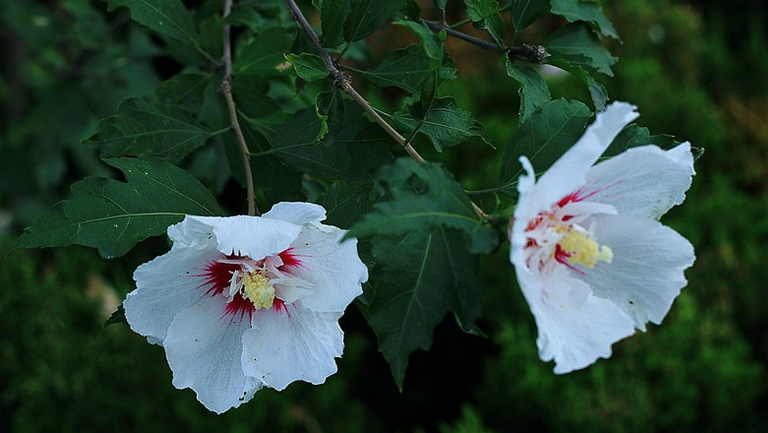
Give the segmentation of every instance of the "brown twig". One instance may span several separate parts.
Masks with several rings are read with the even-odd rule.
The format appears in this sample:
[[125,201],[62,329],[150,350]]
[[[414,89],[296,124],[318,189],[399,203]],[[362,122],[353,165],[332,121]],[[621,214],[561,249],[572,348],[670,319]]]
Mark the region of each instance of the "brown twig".
[[224,23],[223,28],[223,62],[225,75],[219,91],[225,96],[231,122],[231,126],[235,133],[237,141],[239,145],[243,159],[245,172],[248,201],[248,216],[261,215],[255,203],[255,197],[253,177],[250,161],[250,152],[246,143],[239,123],[237,111],[234,99],[232,95],[232,62],[230,32],[230,25],[226,24],[226,19],[230,13],[232,8],[233,0],[225,0],[222,18]]
[[[354,88],[351,83],[351,77],[346,75],[337,67],[332,58],[320,41],[318,36],[303,14],[294,0],[284,0],[291,10],[293,17],[299,24],[310,38],[318,53],[329,72],[330,77],[334,80],[335,84],[346,93],[366,111],[386,133],[392,137],[399,145],[403,147],[410,157],[419,164],[427,162],[411,145],[408,140],[399,133],[383,118],[376,111]],[[483,219],[489,219],[488,215],[473,202],[472,206],[478,216]]]
[[463,33],[452,28],[454,26],[447,26],[443,23],[439,21],[419,20],[428,26],[431,30],[436,31],[445,30],[448,35],[467,42],[482,48],[499,52],[506,52],[510,60],[524,60],[531,63],[542,64],[548,55],[544,47],[540,45],[530,45],[524,44],[520,46],[514,46],[507,49],[501,48],[495,43]]
[[421,164],[425,162],[423,158],[406,140],[403,136],[396,131],[392,126],[388,124],[354,88],[351,83],[351,78],[339,70],[329,53],[322,45],[316,33],[303,14],[294,0],[284,0],[291,10],[294,18],[301,26],[310,38],[317,49],[319,55],[323,61],[336,85],[346,93],[366,111],[382,129],[396,141],[417,163]]

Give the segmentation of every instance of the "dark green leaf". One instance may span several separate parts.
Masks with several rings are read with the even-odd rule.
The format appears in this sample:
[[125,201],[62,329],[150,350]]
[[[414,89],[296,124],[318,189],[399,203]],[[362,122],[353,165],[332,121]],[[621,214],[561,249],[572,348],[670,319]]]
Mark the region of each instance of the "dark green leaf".
[[371,83],[383,87],[395,86],[415,94],[419,93],[419,86],[422,81],[429,77],[432,72],[440,65],[436,63],[426,55],[423,48],[417,45],[412,45],[407,48],[393,51],[387,54],[380,65],[371,70],[365,71],[356,71]]
[[344,42],[344,23],[351,11],[351,0],[316,0],[315,2],[320,12],[320,16],[322,28],[322,36],[324,46],[331,48],[338,46]]
[[579,67],[591,73],[599,72],[613,77],[612,67],[617,61],[603,45],[585,23],[575,23],[562,27],[550,35],[545,42],[545,47],[550,56],[547,61],[563,60],[572,66]]
[[202,146],[213,134],[194,119],[190,113],[172,105],[155,105],[140,99],[129,99],[120,104],[117,114],[101,120],[98,125],[98,131],[85,142],[99,146],[102,159],[121,156],[159,157],[176,164],[194,150]]
[[448,0],[434,0],[434,6],[441,10],[445,10]]
[[490,145],[490,140],[486,134],[484,126],[472,118],[470,112],[458,107],[453,97],[434,98],[423,119],[415,119],[404,112],[395,113],[392,117],[396,126],[407,133],[411,133],[415,128],[419,127],[419,132],[427,136],[438,151],[460,144],[470,138],[475,137]]
[[285,59],[291,63],[298,76],[303,80],[309,82],[316,81],[328,77],[329,71],[321,58],[315,54],[302,53],[301,55],[289,54],[285,54]]
[[37,220],[32,226],[28,227],[17,241],[15,246],[24,248],[68,246],[74,244],[97,248],[103,257],[110,258],[124,255],[137,243],[149,237],[164,234],[168,226],[182,220],[185,215],[220,215],[219,207],[211,194],[200,182],[185,171],[162,160],[150,159],[119,158],[104,160],[109,164],[121,170],[126,178],[126,183],[98,177],[90,177],[71,185],[73,197],[57,204],[51,212]]
[[495,0],[464,0],[467,10],[467,16],[474,22],[479,22],[489,17],[495,13],[499,12],[499,3]]
[[260,34],[249,44],[243,48],[241,53],[234,66],[236,72],[242,74],[253,75],[265,77],[279,75],[283,74],[286,68],[283,65],[285,62],[284,54],[289,52],[296,34],[279,27],[267,30]]
[[547,62],[566,71],[578,78],[587,88],[596,110],[601,111],[605,109],[609,98],[606,88],[601,83],[597,82],[591,74],[579,66],[577,65],[573,65],[563,60],[552,60]]
[[124,308],[121,303],[117,308],[105,322],[103,326],[106,328],[113,325],[121,323],[127,323],[127,318],[126,320]]
[[419,165],[408,159],[400,159],[391,164],[381,168],[377,174],[377,181],[388,200],[375,204],[372,212],[367,214],[364,219],[355,225],[350,232],[349,236],[362,237],[376,235],[386,236],[393,235],[403,235],[414,230],[428,232],[439,227],[448,227],[461,230],[467,235],[470,252],[476,253],[488,253],[495,247],[498,240],[495,232],[478,217],[473,208],[472,203],[462,187],[441,166],[431,163]]
[[506,26],[504,20],[499,12],[495,12],[480,23],[480,27],[486,30],[500,48],[504,46],[504,38],[506,31]]
[[611,144],[609,148],[603,153],[602,158],[614,156],[619,154],[630,148],[647,145],[655,145],[665,149],[669,149],[680,143],[670,135],[651,135],[648,129],[644,127],[639,127],[635,123],[624,128]]
[[313,107],[301,110],[290,117],[282,126],[276,135],[279,139],[272,145],[275,152],[287,163],[298,170],[332,179],[340,179],[352,181],[362,181],[371,178],[370,171],[381,165],[391,161],[392,157],[386,145],[382,145],[382,132],[363,117],[361,108],[352,101],[342,101],[340,94],[332,111],[320,116]]
[[332,184],[325,193],[321,195],[317,202],[326,209],[327,217],[324,223],[347,229],[362,218],[366,213],[370,211],[373,202],[370,198],[372,193],[373,184],[369,183],[347,183],[339,181]]
[[460,233],[443,228],[426,231],[414,227],[397,237],[391,236],[374,239],[373,252],[375,263],[371,278],[373,293],[368,319],[379,340],[379,349],[387,360],[398,387],[402,388],[409,355],[417,349],[427,350],[431,347],[433,330],[449,312],[454,312],[465,330],[471,329],[474,321],[482,315],[482,302],[486,291],[477,276],[478,258],[467,253]]
[[599,4],[592,0],[551,0],[551,13],[562,16],[569,22],[583,21],[588,23],[604,36],[607,36],[618,40],[619,36],[609,20],[605,16]]
[[177,105],[191,113],[196,113],[200,108],[203,103],[205,89],[209,82],[216,74],[188,73],[183,73],[177,75],[166,81],[156,90],[156,99],[162,104],[168,104]]
[[551,95],[546,83],[536,69],[530,66],[513,64],[507,56],[503,56],[503,60],[507,74],[519,83],[521,87],[518,92],[520,96],[519,124],[522,124],[535,111],[540,108],[547,102],[551,100]]
[[393,24],[405,26],[420,38],[425,54],[430,58],[442,62],[445,51],[445,46],[443,40],[436,34],[423,22],[398,20]]
[[516,32],[520,32],[529,26],[537,19],[539,15],[545,12],[549,8],[550,2],[549,0],[512,0],[511,15],[511,22]]
[[159,33],[183,42],[205,56],[211,61],[215,62],[214,57],[202,50],[200,38],[196,30],[190,13],[180,0],[105,0],[108,4],[108,9],[112,11],[119,7],[125,6],[131,10],[131,19]]
[[407,0],[389,0],[385,1],[377,0],[351,0],[351,12],[344,25],[344,33],[345,39],[349,42],[354,42],[365,38],[370,35],[395,15],[395,13],[405,6]]
[[520,156],[526,156],[538,172],[543,172],[580,138],[592,114],[586,105],[578,101],[570,101],[562,99],[558,99],[546,103],[526,120],[515,133],[503,156],[500,180],[505,185],[515,182],[523,170],[519,160]]

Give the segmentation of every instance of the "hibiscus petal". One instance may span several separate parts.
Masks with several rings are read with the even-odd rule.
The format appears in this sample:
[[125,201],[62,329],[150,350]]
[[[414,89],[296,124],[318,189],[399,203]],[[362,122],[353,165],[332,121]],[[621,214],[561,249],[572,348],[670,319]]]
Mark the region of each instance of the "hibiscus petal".
[[541,360],[555,360],[554,372],[558,375],[584,368],[594,363],[597,359],[610,357],[612,344],[634,333],[633,321],[612,302],[592,295],[589,286],[585,283],[560,273],[543,278],[532,275],[519,266],[516,266],[516,274],[523,293],[533,313],[539,332],[537,343]]
[[612,204],[620,213],[654,218],[658,218],[673,206],[681,204],[685,198],[685,193],[690,187],[694,173],[692,156],[689,143],[684,143],[669,151],[664,151],[656,146],[645,146],[630,149],[617,156],[595,165],[588,174],[584,194],[590,194],[589,201]]
[[224,254],[232,254],[242,256],[247,256],[255,260],[260,260],[267,256],[276,254],[288,248],[301,231],[301,226],[288,222],[267,218],[249,216],[217,217],[201,217],[195,216],[190,218],[210,226],[215,236],[217,243],[217,249]]
[[588,269],[579,277],[591,286],[596,296],[612,301],[633,318],[638,329],[645,331],[645,324],[649,321],[659,325],[669,311],[674,300],[686,284],[684,270],[692,265],[695,259],[693,247],[687,240],[673,230],[652,219],[626,215],[600,217],[595,225],[595,236],[600,243],[611,247],[613,254],[613,261],[609,264],[599,263],[592,269]]
[[169,226],[167,232],[169,237],[173,242],[173,249],[184,248],[209,248],[215,245],[212,229],[209,225],[203,223],[187,215],[182,222]]
[[294,224],[301,225],[323,221],[326,217],[326,210],[320,205],[302,202],[281,202],[273,206],[271,210],[263,215],[264,218],[268,218],[290,222]]
[[268,311],[257,311],[253,318],[253,328],[245,333],[243,340],[244,349],[242,357],[242,367],[246,374],[258,378],[266,385],[279,391],[284,389],[292,382],[302,380],[316,385],[324,383],[327,377],[338,371],[334,358],[342,356],[343,346],[343,333],[337,322],[341,313],[321,313],[308,310],[298,303],[281,308]]
[[587,174],[592,166],[609,146],[624,127],[639,116],[632,105],[621,102],[615,102],[608,106],[604,112],[597,113],[595,122],[587,128],[583,136],[549,168],[545,174],[541,176],[532,193],[535,200],[534,206],[540,209],[547,209],[562,198],[578,189],[585,184]]
[[175,247],[169,252],[138,267],[133,275],[137,288],[127,295],[124,305],[126,318],[132,330],[147,337],[151,343],[160,343],[165,339],[168,328],[176,314],[196,303],[204,296],[206,291],[204,287],[206,278],[203,274],[206,264],[222,256],[210,243],[208,249]]
[[336,227],[318,224],[305,226],[302,231],[291,246],[290,255],[298,261],[298,265],[287,267],[286,271],[314,285],[314,292],[301,300],[304,306],[313,311],[330,311],[341,312],[358,296],[362,294],[361,284],[368,280],[368,269],[359,258],[357,251],[357,239],[351,239],[341,242],[346,232]]
[[173,374],[173,385],[179,389],[190,388],[196,393],[198,399],[206,408],[217,413],[223,413],[231,408],[235,408],[251,399],[256,391],[263,385],[255,378],[246,376],[239,361],[243,352],[242,336],[251,327],[248,320],[236,315],[225,314],[226,302],[224,297],[217,296],[209,298],[179,313],[171,323],[164,345],[168,362]]

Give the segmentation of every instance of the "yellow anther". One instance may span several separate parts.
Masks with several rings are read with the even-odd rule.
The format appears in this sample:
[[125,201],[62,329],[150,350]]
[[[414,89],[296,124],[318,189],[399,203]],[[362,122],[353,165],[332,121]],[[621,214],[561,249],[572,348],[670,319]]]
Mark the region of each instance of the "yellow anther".
[[243,283],[246,297],[251,301],[256,309],[272,307],[275,296],[275,290],[269,279],[265,277],[260,273],[257,272],[247,273],[243,280]]
[[563,230],[558,229],[557,231],[567,233],[561,239],[558,244],[563,252],[568,254],[568,262],[572,264],[579,264],[591,269],[599,261],[611,264],[613,256],[611,248],[604,245],[600,246],[598,243],[581,232],[576,230],[571,227],[568,227]]

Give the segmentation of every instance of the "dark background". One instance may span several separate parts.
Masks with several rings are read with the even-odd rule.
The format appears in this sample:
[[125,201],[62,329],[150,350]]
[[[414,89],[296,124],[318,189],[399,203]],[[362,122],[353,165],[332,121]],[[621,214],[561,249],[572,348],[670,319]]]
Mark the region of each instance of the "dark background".
[[[176,431],[289,432],[435,431],[446,432],[768,432],[768,297],[764,291],[768,280],[768,200],[768,9],[759,1],[621,0],[602,3],[624,42],[604,41],[619,59],[614,78],[600,77],[612,98],[638,104],[641,124],[655,133],[668,133],[706,149],[685,204],[662,219],[690,239],[697,249],[697,263],[688,272],[689,284],[662,325],[614,345],[614,356],[580,372],[557,377],[537,358],[534,323],[516,286],[504,248],[482,264],[488,299],[481,326],[491,338],[485,339],[462,334],[450,316],[437,328],[432,351],[413,354],[402,394],[398,393],[368,325],[353,307],[342,320],[347,345],[337,373],[321,387],[296,382],[281,394],[265,388],[249,404],[219,417],[205,410],[190,391],[175,391],[162,349],[148,344],[122,324],[105,329],[101,325],[132,286],[131,274],[137,265],[167,250],[164,239],[151,239],[118,261],[103,261],[93,250],[77,247],[9,252],[21,229],[67,194],[68,185],[86,175],[112,175],[93,149],[79,142],[94,129],[95,121],[114,112],[120,99],[152,93],[158,84],[179,71],[178,63],[159,56],[158,41],[132,22],[124,10],[108,14],[103,2],[0,0],[0,354],[0,432],[161,432]],[[517,89],[500,68],[493,54],[451,39],[447,47],[459,70],[459,80],[441,87],[486,126],[494,143],[503,151],[516,124]],[[478,143],[469,142],[428,159],[444,162],[466,187],[480,189],[494,186],[501,154]],[[185,163],[188,169],[222,195],[225,206],[243,194],[234,183],[221,183],[204,169],[216,153],[202,148]],[[413,41],[404,30],[387,26],[368,42],[373,55]],[[547,76],[553,95],[589,100],[580,83],[564,75]],[[563,22],[547,17],[521,35],[521,42],[537,43]],[[388,110],[400,96],[368,87],[360,80],[355,84],[368,99]],[[459,1],[452,0],[449,22],[463,20]],[[430,18],[429,3],[424,1],[424,17]]]

